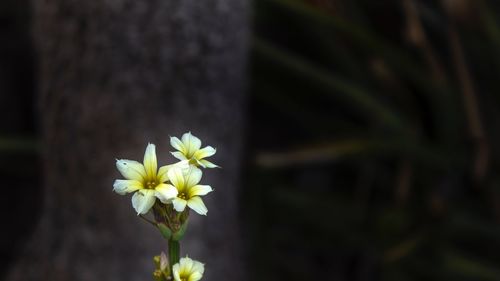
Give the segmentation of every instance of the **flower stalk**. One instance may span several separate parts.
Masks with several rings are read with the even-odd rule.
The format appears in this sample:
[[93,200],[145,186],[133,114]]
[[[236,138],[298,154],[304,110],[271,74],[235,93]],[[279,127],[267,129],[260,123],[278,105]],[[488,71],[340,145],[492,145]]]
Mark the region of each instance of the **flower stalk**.
[[179,262],[180,256],[180,242],[175,240],[171,238],[171,239],[168,240],[168,242],[169,260],[171,267]]

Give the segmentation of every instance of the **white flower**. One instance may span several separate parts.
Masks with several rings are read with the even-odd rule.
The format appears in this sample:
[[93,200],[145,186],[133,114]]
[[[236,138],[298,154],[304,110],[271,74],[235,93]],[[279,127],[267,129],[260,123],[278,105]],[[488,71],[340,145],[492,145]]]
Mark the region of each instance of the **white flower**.
[[173,265],[173,275],[175,281],[197,281],[201,279],[203,275],[204,271],[204,264],[197,261],[193,260],[186,256],[185,258],[181,258],[179,262]]
[[169,179],[172,184],[178,191],[177,196],[172,202],[175,210],[179,212],[184,211],[186,205],[202,216],[207,214],[207,209],[200,196],[206,195],[213,190],[209,185],[199,185],[202,175],[202,171],[198,168],[194,166],[191,166],[187,169],[183,170],[177,167],[173,167],[167,172]]
[[217,165],[204,159],[213,155],[216,153],[216,149],[210,146],[207,146],[200,150],[201,144],[201,140],[189,132],[182,135],[182,141],[175,137],[170,138],[170,145],[178,151],[170,153],[179,160],[189,160],[191,164],[198,165],[205,168],[213,168],[218,167]]
[[167,172],[174,166],[178,169],[184,165],[187,169],[187,161],[181,162],[175,165],[162,166],[157,170],[157,159],[154,144],[148,144],[145,153],[143,163],[131,160],[127,160],[121,159],[116,161],[116,167],[125,179],[116,179],[113,185],[113,190],[120,195],[135,192],[132,198],[132,204],[138,215],[147,213],[155,203],[157,197],[164,203],[168,203],[177,196],[177,189],[164,183],[168,180]]

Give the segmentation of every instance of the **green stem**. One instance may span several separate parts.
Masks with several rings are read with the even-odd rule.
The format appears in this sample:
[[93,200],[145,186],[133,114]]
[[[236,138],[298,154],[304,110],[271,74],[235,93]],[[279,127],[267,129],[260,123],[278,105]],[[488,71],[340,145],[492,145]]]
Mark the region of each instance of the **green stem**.
[[176,241],[172,239],[169,239],[168,244],[169,257],[169,261],[171,269],[172,275],[173,273],[173,265],[174,265],[179,262],[180,249],[180,245],[179,241]]

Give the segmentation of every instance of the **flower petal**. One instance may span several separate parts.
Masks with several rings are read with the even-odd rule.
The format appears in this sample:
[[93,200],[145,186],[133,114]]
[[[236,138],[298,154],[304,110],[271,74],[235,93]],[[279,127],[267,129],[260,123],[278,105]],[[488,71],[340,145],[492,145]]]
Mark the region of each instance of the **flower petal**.
[[192,164],[198,167],[206,168],[206,167],[203,163],[199,162],[201,161],[195,158],[192,159],[195,160],[191,162],[196,162]]
[[184,190],[185,184],[185,182],[183,172],[179,167],[172,167],[167,173],[169,179],[174,186],[180,191]]
[[171,146],[180,152],[184,154],[187,152],[185,147],[181,140],[180,140],[176,137],[170,137],[170,142]]
[[124,178],[131,180],[144,181],[142,180],[146,177],[146,173],[143,165],[137,161],[121,159],[119,161],[117,158],[116,162],[116,166],[117,168]]
[[160,167],[157,174],[157,179],[159,183],[163,183],[167,181],[168,181],[168,176],[167,174],[168,170],[173,166],[171,165],[166,165],[161,167]]
[[221,167],[209,161],[205,160],[199,160],[199,164],[204,167],[207,168],[218,168]]
[[191,132],[187,132],[189,133],[185,133],[182,137],[182,141],[187,150],[186,153],[188,155],[192,156],[196,151],[200,149],[201,145],[201,140],[198,138],[192,135]]
[[178,212],[183,212],[187,204],[187,201],[183,199],[177,198],[175,198],[172,202],[175,210]]
[[180,161],[176,163],[171,165],[171,166],[179,168],[184,171],[185,170],[189,169],[190,167],[189,160],[183,160],[181,161]]
[[200,262],[193,260],[193,271],[198,272],[202,275],[204,274],[204,264]]
[[194,196],[196,197],[192,197],[188,200],[187,205],[196,212],[201,215],[206,215],[208,210],[203,202],[203,200],[198,196]]
[[180,160],[187,160],[186,156],[181,152],[177,151],[175,152],[170,152],[174,157]]
[[189,162],[188,160],[183,160],[174,164],[168,165],[163,166],[159,168],[157,175],[157,180],[161,183],[163,183],[169,180],[168,177],[168,172],[171,168],[175,167],[179,168],[184,171],[190,167]]
[[173,186],[169,184],[159,184],[155,189],[155,196],[163,203],[170,203],[173,199],[177,197],[178,192],[176,188]]
[[186,187],[188,187],[188,188],[196,185],[200,182],[202,175],[202,171],[198,168],[194,166],[191,166],[187,172],[185,177],[186,183]]
[[143,189],[138,191],[133,195],[132,200],[132,204],[138,215],[141,214],[146,214],[151,208],[154,204],[156,199],[154,190],[147,190]]
[[210,146],[207,146],[206,148],[200,149],[195,152],[193,156],[197,159],[199,160],[204,158],[209,157],[215,154],[216,153],[216,149]]
[[160,270],[163,271],[166,269],[168,265],[169,265],[167,256],[166,256],[165,252],[162,251],[160,257]]
[[156,155],[155,146],[154,144],[149,143],[146,149],[144,157],[144,162],[143,160],[145,170],[148,176],[152,179],[156,178],[157,168],[157,159]]
[[192,272],[189,276],[188,280],[186,281],[197,281],[201,279],[202,278],[202,274],[201,273],[196,271],[197,272]]
[[172,267],[174,278],[175,281],[181,281],[180,276],[180,265],[181,264],[177,263]]
[[113,185],[113,191],[121,195],[125,195],[125,194],[133,192],[137,190],[143,189],[143,185],[142,182],[134,180],[124,180],[116,179]]
[[202,196],[208,194],[208,193],[213,191],[213,189],[208,185],[195,185],[190,188],[188,194],[189,192],[189,197],[198,196]]
[[193,264],[193,260],[187,256],[185,257],[180,259],[179,263],[180,265],[180,273],[181,275],[185,274],[186,275],[190,275],[192,271]]

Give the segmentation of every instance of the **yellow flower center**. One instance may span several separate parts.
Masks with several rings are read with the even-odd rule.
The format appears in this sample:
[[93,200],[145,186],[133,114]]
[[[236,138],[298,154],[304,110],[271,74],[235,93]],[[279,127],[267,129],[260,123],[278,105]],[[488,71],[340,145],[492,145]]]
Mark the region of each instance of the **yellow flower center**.
[[145,188],[150,189],[154,189],[158,184],[156,180],[146,180],[145,185],[144,183]]
[[178,194],[178,198],[182,199],[187,200],[188,198],[187,194],[185,192],[181,192]]

